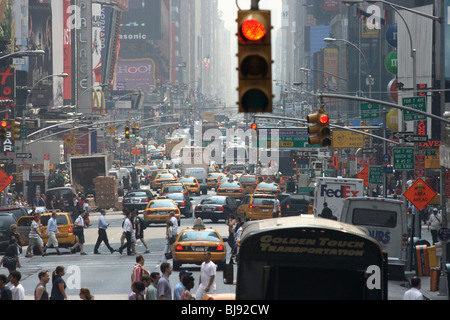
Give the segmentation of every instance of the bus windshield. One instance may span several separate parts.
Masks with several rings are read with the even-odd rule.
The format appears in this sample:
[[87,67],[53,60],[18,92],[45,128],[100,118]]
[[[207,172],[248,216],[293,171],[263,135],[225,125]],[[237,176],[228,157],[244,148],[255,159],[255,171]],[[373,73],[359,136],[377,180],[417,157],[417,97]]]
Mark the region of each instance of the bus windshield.
[[[387,299],[387,258],[378,243],[364,232],[354,226],[326,219],[310,217],[286,217],[288,218],[272,219],[250,222],[245,228],[241,239],[238,257],[236,300],[276,300],[319,299],[323,300],[364,299],[376,300]],[[373,269],[377,272],[372,273],[377,285],[372,285],[369,279]]]

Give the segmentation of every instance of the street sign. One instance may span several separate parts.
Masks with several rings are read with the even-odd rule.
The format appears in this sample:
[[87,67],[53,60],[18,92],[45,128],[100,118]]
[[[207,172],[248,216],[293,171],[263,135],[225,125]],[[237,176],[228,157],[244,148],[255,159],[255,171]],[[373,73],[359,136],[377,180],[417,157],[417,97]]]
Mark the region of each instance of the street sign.
[[369,187],[369,166],[366,166],[359,174],[358,172],[357,178],[360,179],[364,180],[364,183],[366,187]]
[[407,191],[403,193],[403,196],[411,202],[419,211],[428,205],[428,204],[437,194],[433,189],[420,178],[418,178]]
[[32,158],[32,154],[30,153],[16,153],[16,158],[23,159],[30,159]]
[[383,166],[382,168],[382,172],[385,173],[393,173],[393,167],[391,166]]
[[363,148],[364,142],[364,135],[359,133],[354,132],[345,130],[340,130],[334,129],[333,132],[332,147],[337,148]]
[[393,138],[396,139],[403,139],[411,135],[413,135],[416,133],[412,132],[394,132],[393,134]]
[[3,170],[0,170],[0,192],[4,190],[12,181],[11,177],[6,174]]
[[378,185],[383,184],[383,180],[382,167],[380,166],[370,166],[369,169],[369,183],[372,184],[376,184]]
[[386,153],[387,154],[384,154],[382,159],[385,164],[389,164],[391,160],[391,156],[390,155]]
[[373,153],[377,153],[377,149],[375,148],[364,148],[363,150],[362,148],[362,153],[365,154]]
[[13,164],[14,162],[15,161],[11,158],[3,158],[1,159],[0,160],[0,164]]
[[427,142],[428,140],[428,136],[426,135],[411,135],[406,137],[403,139],[407,142]]
[[380,109],[378,104],[368,103],[361,103],[360,106],[361,115],[361,119],[375,119],[380,118]]
[[28,128],[26,124],[21,124],[20,129],[20,140],[27,140],[28,136]]
[[[306,148],[321,147],[318,145],[310,145],[308,140],[309,137],[307,132],[307,128],[299,128],[297,129],[260,129],[258,133],[258,147],[263,146],[267,143],[268,148],[272,147],[285,148]],[[276,134],[278,134],[278,141],[276,138]],[[266,130],[264,134],[264,130]]]
[[[418,110],[425,112],[426,112],[426,97],[412,97],[408,98],[402,98],[403,106]],[[405,110],[403,112],[403,120],[405,121],[409,121],[426,120],[426,116],[415,113]]]
[[414,168],[414,148],[393,148],[393,166],[395,170],[413,170]]
[[425,171],[426,167],[425,165],[426,157],[424,153],[416,153],[414,157],[414,174],[416,178],[424,178],[425,176]]

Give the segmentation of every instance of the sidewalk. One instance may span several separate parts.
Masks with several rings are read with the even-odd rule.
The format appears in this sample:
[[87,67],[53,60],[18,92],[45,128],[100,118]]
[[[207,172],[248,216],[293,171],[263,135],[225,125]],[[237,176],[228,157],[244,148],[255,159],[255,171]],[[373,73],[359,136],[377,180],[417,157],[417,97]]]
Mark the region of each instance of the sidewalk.
[[[421,282],[421,290],[420,290],[423,294],[425,299],[428,300],[449,300],[448,291],[446,295],[439,295],[439,290],[434,292],[430,290],[431,277],[429,276],[420,276]],[[432,240],[431,233],[427,228],[427,226],[423,225],[422,226],[422,235],[421,239],[427,240],[430,244],[432,244]],[[438,285],[439,283],[440,273],[439,272],[438,281]],[[447,280],[445,283],[446,287],[447,285]]]

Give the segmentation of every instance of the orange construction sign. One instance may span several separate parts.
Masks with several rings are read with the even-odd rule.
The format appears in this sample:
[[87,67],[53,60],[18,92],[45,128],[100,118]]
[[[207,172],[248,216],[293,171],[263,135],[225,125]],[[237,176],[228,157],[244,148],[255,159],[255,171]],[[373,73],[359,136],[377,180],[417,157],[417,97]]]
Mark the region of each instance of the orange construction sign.
[[429,204],[437,194],[435,191],[420,178],[418,178],[412,185],[403,195],[407,199],[420,211]]
[[369,187],[369,166],[366,166],[357,176],[357,178],[365,180],[364,181],[364,183],[366,187]]
[[9,176],[2,170],[0,170],[0,192],[4,190],[13,180],[10,176]]

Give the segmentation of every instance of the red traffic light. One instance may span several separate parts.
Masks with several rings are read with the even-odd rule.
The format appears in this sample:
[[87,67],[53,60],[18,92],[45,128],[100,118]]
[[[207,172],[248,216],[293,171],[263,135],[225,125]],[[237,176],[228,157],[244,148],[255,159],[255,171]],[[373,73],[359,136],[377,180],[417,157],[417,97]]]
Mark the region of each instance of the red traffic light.
[[6,128],[8,124],[8,122],[4,120],[0,122],[0,127],[2,128]]
[[254,123],[252,124],[251,125],[251,129],[256,130],[257,130],[257,125],[258,124]]
[[266,35],[266,31],[264,25],[260,22],[254,19],[248,19],[243,22],[241,27],[242,35],[247,39],[251,41],[256,41],[260,40]]
[[329,123],[329,119],[328,115],[321,115],[319,118],[319,122],[323,124],[327,124]]

